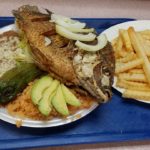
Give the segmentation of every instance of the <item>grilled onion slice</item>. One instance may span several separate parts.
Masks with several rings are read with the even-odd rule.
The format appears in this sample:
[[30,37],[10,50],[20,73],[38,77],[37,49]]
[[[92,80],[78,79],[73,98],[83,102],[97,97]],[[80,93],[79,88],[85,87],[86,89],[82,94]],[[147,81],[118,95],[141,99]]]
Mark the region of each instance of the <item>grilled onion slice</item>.
[[59,19],[55,21],[55,23],[66,28],[70,27],[73,28],[79,29],[83,29],[86,25],[87,24],[83,23],[76,21],[72,20],[74,21],[70,20],[65,20],[67,21],[63,20],[61,20]]
[[99,50],[100,50],[105,47],[107,43],[107,39],[106,35],[102,34],[98,36],[97,39],[98,43],[95,45],[89,45],[79,41],[80,40],[76,41],[75,45],[81,49],[86,51],[95,52]]
[[68,27],[80,29],[82,29],[87,25],[84,23],[82,23],[76,20],[74,20],[70,18],[64,16],[53,14],[52,13],[51,20],[52,20],[57,24],[59,25],[67,28]]
[[72,32],[77,33],[89,33],[94,32],[94,28],[90,28],[86,29],[88,28],[84,29],[80,29],[71,27],[67,27],[65,28]]
[[85,35],[84,34],[74,33],[61,26],[56,24],[56,32],[62,36],[69,39],[83,41],[93,41],[95,39],[96,35],[92,33],[89,33]]

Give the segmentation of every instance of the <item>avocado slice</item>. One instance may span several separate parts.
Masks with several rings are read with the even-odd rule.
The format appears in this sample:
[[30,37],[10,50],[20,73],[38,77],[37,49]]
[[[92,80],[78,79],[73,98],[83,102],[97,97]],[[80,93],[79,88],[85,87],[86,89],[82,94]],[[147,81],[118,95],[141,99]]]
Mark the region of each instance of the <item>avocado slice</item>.
[[62,89],[63,93],[63,94],[65,98],[66,103],[70,104],[70,105],[78,107],[81,106],[81,101],[80,103],[79,98],[78,100],[75,96],[65,85],[61,84]]
[[57,111],[61,114],[65,116],[69,115],[69,111],[65,100],[64,97],[63,93],[62,92],[62,91],[60,84],[55,95],[52,100],[52,104],[56,110]]
[[51,84],[53,80],[50,76],[45,76],[43,77],[36,82],[33,86],[31,90],[31,98],[34,104],[38,104],[40,100],[42,97],[42,95],[45,89],[47,89]]
[[41,113],[46,116],[48,116],[50,114],[52,106],[51,103],[51,101],[56,92],[54,92],[58,89],[57,88],[59,85],[60,84],[58,80],[53,80],[50,86],[51,87],[49,87],[44,91],[41,99],[39,103],[39,107],[38,108]]

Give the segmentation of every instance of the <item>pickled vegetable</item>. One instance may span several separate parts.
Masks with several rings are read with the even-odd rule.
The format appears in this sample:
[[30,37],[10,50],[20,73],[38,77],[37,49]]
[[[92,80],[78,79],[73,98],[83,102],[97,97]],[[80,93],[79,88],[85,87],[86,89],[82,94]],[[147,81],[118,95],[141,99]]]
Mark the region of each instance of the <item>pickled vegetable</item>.
[[42,72],[42,71],[37,68],[34,64],[30,63],[21,63],[14,68],[10,70],[5,73],[4,74],[0,79],[0,103],[6,103],[14,99],[17,95],[17,94],[21,93],[28,84],[30,82],[43,73]]

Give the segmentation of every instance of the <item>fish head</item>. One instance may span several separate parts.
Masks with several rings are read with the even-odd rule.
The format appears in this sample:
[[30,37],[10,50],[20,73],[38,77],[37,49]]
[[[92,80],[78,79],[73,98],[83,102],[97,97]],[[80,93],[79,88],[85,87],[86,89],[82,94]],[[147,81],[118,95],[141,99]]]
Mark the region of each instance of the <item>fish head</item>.
[[110,43],[108,43],[104,49],[102,49],[99,51],[95,53],[91,52],[92,53],[86,52],[78,51],[76,55],[74,56],[73,65],[76,73],[80,82],[81,86],[85,89],[94,97],[100,102],[106,102],[111,98],[112,94],[111,89],[113,81],[114,71],[115,66],[114,57],[113,51]]

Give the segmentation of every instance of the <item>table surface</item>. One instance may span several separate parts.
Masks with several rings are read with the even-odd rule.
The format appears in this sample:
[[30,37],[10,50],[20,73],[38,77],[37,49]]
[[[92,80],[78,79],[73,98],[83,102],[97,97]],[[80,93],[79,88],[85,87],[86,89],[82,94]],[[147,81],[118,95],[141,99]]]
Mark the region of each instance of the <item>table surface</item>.
[[[150,19],[149,11],[150,5],[150,1],[148,0],[91,0],[42,0],[21,0],[23,1],[17,0],[0,0],[0,16],[12,16],[11,11],[11,10],[16,8],[24,4],[37,5],[42,8],[47,8],[52,11],[57,12],[55,13],[66,15],[72,17],[96,18],[127,18],[146,19]],[[150,141],[141,141],[137,142],[131,142],[111,143],[97,144],[83,145],[79,145],[67,146],[47,148],[38,148],[38,150],[72,150],[76,149],[77,150],[86,150],[84,149],[93,150],[100,150],[104,149],[105,150],[149,150],[150,142]]]

